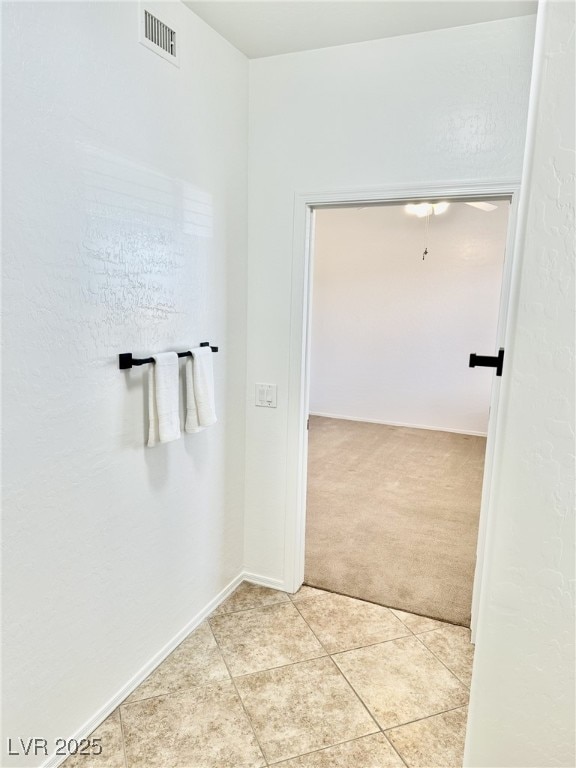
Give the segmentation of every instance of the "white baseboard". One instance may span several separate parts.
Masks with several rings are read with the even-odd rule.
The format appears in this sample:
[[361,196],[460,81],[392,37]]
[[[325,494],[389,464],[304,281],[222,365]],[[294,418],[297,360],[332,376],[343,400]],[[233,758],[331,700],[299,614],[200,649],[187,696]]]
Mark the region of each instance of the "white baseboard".
[[326,418],[378,424],[389,426],[393,426],[427,430],[434,431],[438,431],[475,436],[486,437],[488,432],[483,432],[443,427],[396,422],[384,421],[373,419],[353,417],[340,415],[316,412],[310,412],[309,416],[316,416]]
[[[231,594],[241,582],[245,580],[277,589],[282,589],[282,586],[275,586],[276,580],[268,579],[242,571],[213,599],[201,610],[157,653],[92,717],[70,738],[78,740],[86,738],[146,679],[187,636]],[[63,763],[67,756],[60,756],[52,755],[40,768],[56,768]]]
[[247,581],[254,584],[282,591],[288,591],[284,580],[275,579],[259,575],[248,571],[244,571],[243,576],[243,580]]

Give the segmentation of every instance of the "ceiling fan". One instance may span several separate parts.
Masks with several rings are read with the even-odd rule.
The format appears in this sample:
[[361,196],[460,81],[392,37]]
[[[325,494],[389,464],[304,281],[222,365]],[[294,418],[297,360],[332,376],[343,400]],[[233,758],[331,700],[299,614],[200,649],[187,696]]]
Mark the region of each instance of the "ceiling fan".
[[476,201],[472,202],[466,202],[467,205],[477,208],[483,211],[488,212],[495,210],[497,206],[491,203],[483,201]]
[[[425,202],[405,204],[405,209],[406,213],[414,215],[420,218],[425,218],[425,228],[426,242],[428,237],[430,218],[431,214],[439,215],[447,211],[450,205],[448,201],[442,201],[435,203]],[[483,201],[474,201],[466,202],[466,204],[485,212],[491,212],[498,207],[491,203]],[[423,261],[429,252],[426,244],[422,256]]]
[[[423,202],[417,203],[410,203],[405,206],[405,211],[410,214],[415,215],[421,218],[428,216],[432,214],[439,215],[445,212],[451,203],[443,201],[436,203]],[[464,203],[470,206],[474,207],[485,212],[489,212],[494,210],[498,207],[491,203],[483,201],[472,201]]]

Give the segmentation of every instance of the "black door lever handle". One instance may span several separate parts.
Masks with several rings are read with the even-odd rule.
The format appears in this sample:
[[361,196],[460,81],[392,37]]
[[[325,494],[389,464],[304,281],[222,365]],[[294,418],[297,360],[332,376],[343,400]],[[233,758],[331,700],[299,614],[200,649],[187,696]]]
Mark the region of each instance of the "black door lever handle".
[[504,349],[500,348],[498,356],[481,356],[471,352],[470,356],[469,367],[473,368],[476,367],[496,367],[496,376],[502,376],[504,356]]

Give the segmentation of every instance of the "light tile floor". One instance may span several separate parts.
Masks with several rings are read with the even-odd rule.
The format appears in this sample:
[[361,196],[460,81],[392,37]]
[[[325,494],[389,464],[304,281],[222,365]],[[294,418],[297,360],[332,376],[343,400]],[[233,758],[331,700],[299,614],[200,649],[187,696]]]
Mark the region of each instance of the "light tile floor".
[[256,768],[271,766],[291,768],[461,768],[473,652],[467,629],[304,586],[293,596],[245,582],[159,666],[91,736],[103,739],[100,757],[76,756],[65,761],[65,768]]

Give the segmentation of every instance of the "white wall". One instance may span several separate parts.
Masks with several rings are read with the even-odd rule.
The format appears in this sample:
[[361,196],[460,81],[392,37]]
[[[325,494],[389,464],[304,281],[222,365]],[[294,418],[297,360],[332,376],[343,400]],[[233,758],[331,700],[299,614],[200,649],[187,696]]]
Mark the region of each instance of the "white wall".
[[[318,415],[486,435],[494,369],[468,367],[470,351],[488,355],[495,353],[501,283],[510,203],[500,200],[495,211],[483,212],[464,203],[452,203],[446,213],[431,217],[426,238],[426,221],[407,214],[403,205],[320,209],[315,212],[311,348],[310,412]],[[425,245],[430,253],[422,259]]]
[[[247,421],[246,544],[247,566],[253,571],[282,581],[285,576],[285,537],[287,465],[294,459],[287,451],[291,284],[295,192],[315,193],[346,188],[518,177],[521,171],[535,19],[528,17],[250,61],[250,178],[249,183],[248,402]],[[278,409],[254,408],[253,394],[255,381],[278,383]]]
[[[247,60],[180,3],[161,5],[158,14],[176,22],[181,50],[180,70],[137,43],[137,3],[38,3],[3,3],[4,273],[4,616],[4,736],[69,737],[98,711],[238,574],[242,567],[246,272]],[[146,353],[187,347],[204,339],[221,346],[214,359],[219,423],[208,431],[153,449],[145,448],[146,370],[118,371],[118,352]],[[3,758],[1,766],[37,765],[39,761]]]
[[501,400],[507,413],[496,455],[494,494],[487,543],[489,555],[484,568],[470,706],[465,766],[488,768],[575,766],[574,609],[574,214],[574,4],[553,2],[541,6],[543,42],[540,89],[533,95],[520,229],[521,281],[507,348],[507,376],[503,379]]

